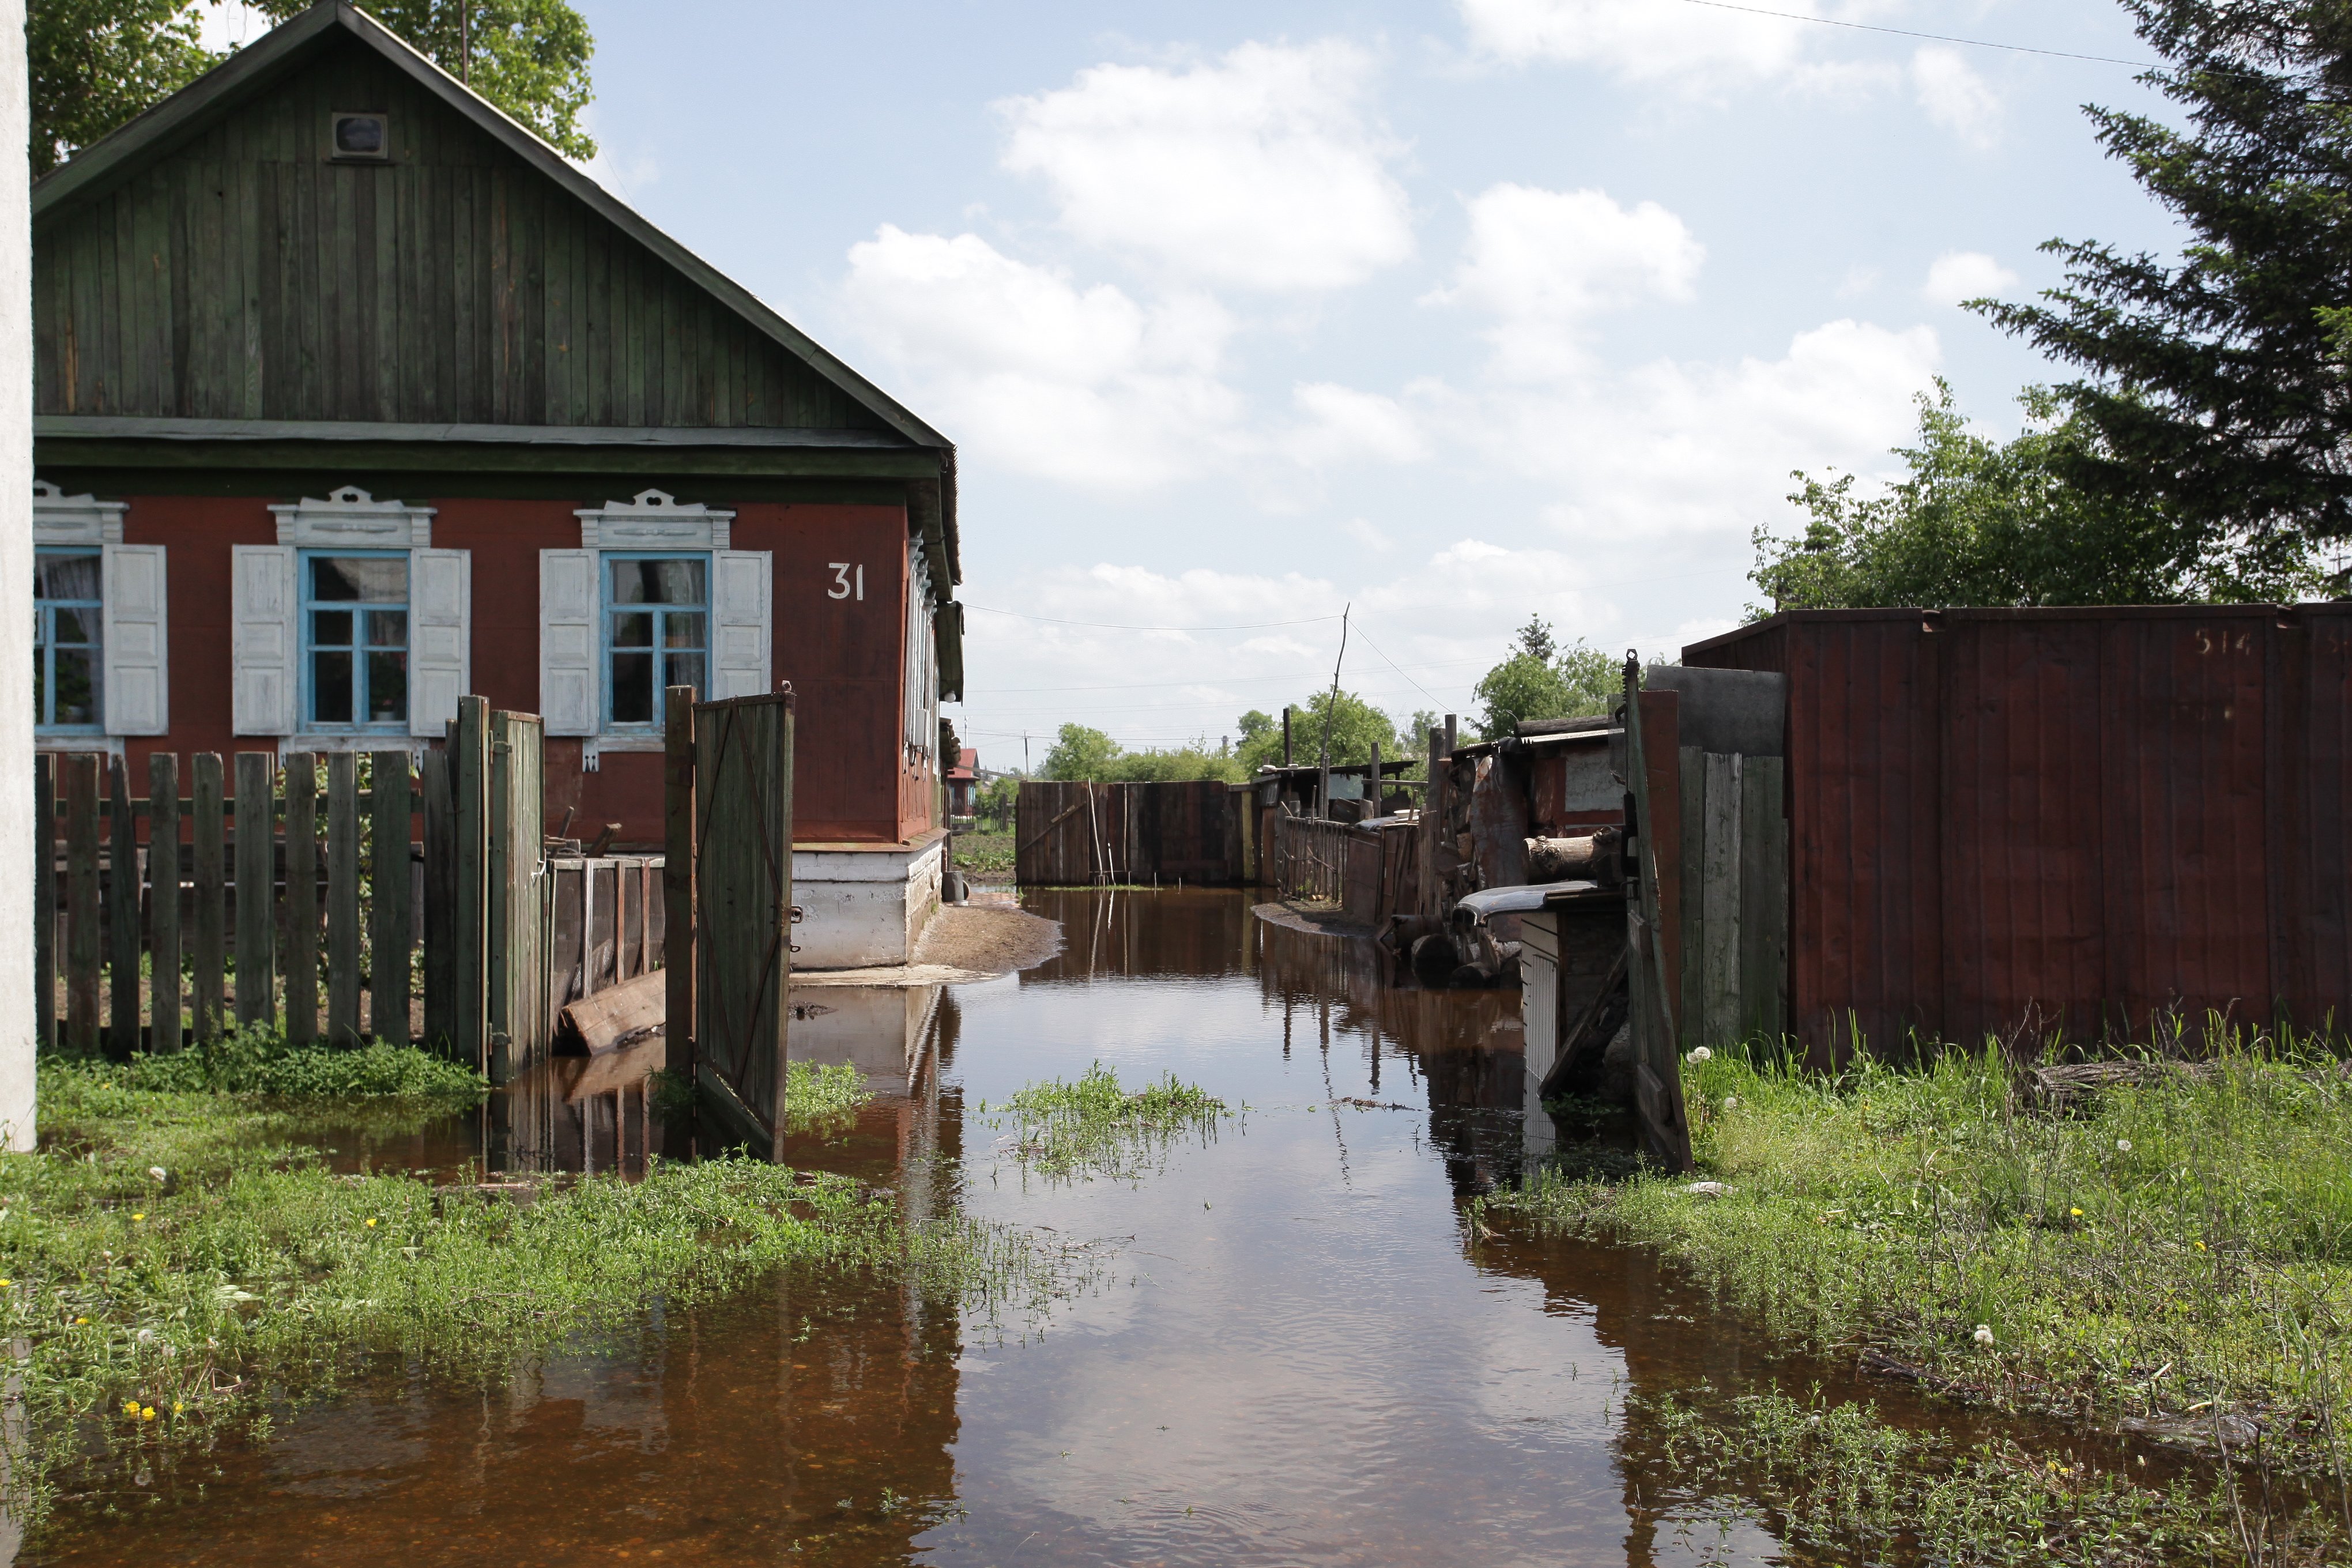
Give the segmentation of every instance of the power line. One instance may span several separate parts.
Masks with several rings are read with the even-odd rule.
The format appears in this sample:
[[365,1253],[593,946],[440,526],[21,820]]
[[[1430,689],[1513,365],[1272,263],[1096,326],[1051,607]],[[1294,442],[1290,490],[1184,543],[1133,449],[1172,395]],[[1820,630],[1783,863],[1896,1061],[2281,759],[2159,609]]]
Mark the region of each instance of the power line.
[[965,608],[1035,621],[1095,629],[1111,629],[1142,632],[1205,632],[1266,629],[1316,624],[1343,617],[1325,616],[1269,623],[1199,626],[1156,626],[1077,621],[1034,615],[968,604]]
[[[1187,680],[1084,686],[1058,686],[993,689],[978,691],[966,700],[976,701],[1014,694],[1139,690],[1190,687],[1215,688],[1234,685],[1288,683],[1297,679],[1293,674],[1196,679]],[[1491,658],[1475,658],[1433,662],[1412,668],[1436,669],[1471,665],[1491,665]],[[1391,666],[1411,681],[1412,675],[1391,660]]]
[[[1441,700],[1424,688],[1410,674],[1402,667],[1398,665],[1365,634],[1361,634],[1368,645],[1393,669],[1404,678],[1433,703]],[[1468,660],[1452,661],[1458,664],[1479,662],[1474,659]],[[1436,666],[1426,666],[1423,668],[1439,668]]]
[[1978,47],[2096,63],[2115,64],[2138,69],[2160,69],[2165,68],[2147,62],[1931,33],[1822,16],[1801,15],[1731,3],[1727,0],[1683,0],[1685,4],[1795,22],[1823,25]]

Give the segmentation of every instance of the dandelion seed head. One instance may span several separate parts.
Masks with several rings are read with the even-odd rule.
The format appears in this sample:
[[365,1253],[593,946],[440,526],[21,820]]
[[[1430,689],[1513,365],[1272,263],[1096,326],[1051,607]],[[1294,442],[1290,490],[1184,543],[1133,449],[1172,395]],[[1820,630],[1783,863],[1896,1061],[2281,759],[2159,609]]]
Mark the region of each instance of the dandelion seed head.
[[2128,1139],[2117,1139],[2116,1145],[2117,1151],[2129,1153],[2133,1146]]
[[1686,1059],[1694,1063],[1702,1063],[1711,1059],[1712,1054],[1710,1047],[1700,1046],[1689,1052]]
[[1977,1343],[1987,1345],[1993,1344],[1995,1337],[1993,1332],[1988,1324],[1978,1324],[1974,1330],[1973,1338]]

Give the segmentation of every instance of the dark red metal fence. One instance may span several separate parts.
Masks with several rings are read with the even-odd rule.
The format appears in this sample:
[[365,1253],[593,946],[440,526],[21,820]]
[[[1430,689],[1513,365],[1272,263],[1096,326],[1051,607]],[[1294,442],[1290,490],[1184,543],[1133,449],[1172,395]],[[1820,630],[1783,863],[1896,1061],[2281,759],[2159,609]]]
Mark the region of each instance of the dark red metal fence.
[[1797,612],[1685,648],[1686,665],[1783,672],[1789,684],[1788,795],[1791,822],[1791,1008],[1799,1031],[1819,1059],[1858,1027],[1874,1051],[1895,1055],[1909,1033],[1963,1040],[2019,1030],[2147,1038],[2154,1014],[2225,1012],[2246,1023],[2352,1029],[2352,605],[2105,609]]

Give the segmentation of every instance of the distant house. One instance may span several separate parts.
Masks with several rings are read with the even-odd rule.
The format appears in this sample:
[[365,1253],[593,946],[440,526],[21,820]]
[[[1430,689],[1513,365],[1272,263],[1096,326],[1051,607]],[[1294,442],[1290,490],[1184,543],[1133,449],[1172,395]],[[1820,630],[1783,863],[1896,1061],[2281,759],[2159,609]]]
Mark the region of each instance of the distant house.
[[431,744],[466,691],[547,720],[547,817],[648,847],[660,842],[664,688],[683,683],[723,698],[793,683],[799,694],[794,870],[804,965],[898,960],[936,902],[940,861],[939,706],[961,682],[954,447],[945,437],[357,9],[320,4],[41,180],[35,188],[37,740],[44,748],[125,752],[140,787],[151,752],[371,750]]
[[976,799],[977,750],[963,747],[959,752],[956,763],[947,774],[950,816],[956,817],[967,817],[975,814]]

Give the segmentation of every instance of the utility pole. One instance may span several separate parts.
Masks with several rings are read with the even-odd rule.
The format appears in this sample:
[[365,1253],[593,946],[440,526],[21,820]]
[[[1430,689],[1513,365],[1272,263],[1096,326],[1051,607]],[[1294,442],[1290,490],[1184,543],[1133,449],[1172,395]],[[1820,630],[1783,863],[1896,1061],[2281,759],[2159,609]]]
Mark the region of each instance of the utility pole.
[[1023,736],[1024,745],[1024,767],[1023,771],[1024,776],[1033,776],[1030,763],[1030,735],[1024,731]]

